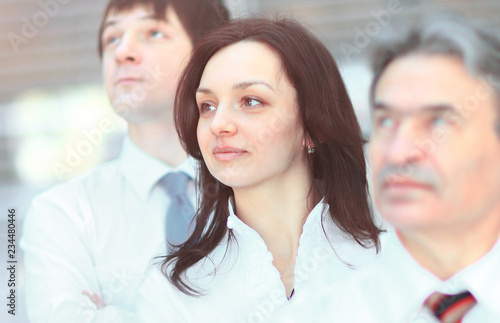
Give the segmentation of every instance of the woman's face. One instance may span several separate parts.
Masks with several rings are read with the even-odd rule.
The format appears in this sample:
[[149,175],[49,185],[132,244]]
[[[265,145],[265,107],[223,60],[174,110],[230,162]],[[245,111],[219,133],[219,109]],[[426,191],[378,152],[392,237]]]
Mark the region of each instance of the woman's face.
[[304,135],[300,120],[295,89],[290,84],[283,70],[280,58],[267,46],[261,43],[249,41],[236,43],[217,52],[208,62],[201,78],[199,87],[196,93],[196,99],[200,114],[197,130],[197,135],[202,155],[212,175],[224,184],[233,188],[246,188],[261,185],[271,185],[279,188],[286,184],[293,184],[294,179],[307,173],[308,165],[303,141]]

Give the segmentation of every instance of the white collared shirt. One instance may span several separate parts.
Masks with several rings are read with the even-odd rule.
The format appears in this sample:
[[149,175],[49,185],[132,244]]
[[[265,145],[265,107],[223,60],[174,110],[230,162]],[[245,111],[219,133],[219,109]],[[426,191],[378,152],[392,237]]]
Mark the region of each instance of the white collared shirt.
[[[205,295],[200,297],[187,296],[170,284],[160,271],[158,266],[152,267],[140,289],[140,298],[138,302],[138,311],[139,321],[147,323],[168,322],[180,323],[193,322],[216,323],[273,322],[277,316],[291,308],[306,306],[314,293],[333,286],[351,274],[353,270],[338,258],[356,268],[371,260],[375,254],[374,249],[364,249],[338,229],[329,218],[327,209],[323,212],[324,203],[320,202],[310,213],[303,227],[303,232],[300,238],[295,270],[293,297],[288,301],[278,270],[272,264],[273,258],[264,241],[257,232],[242,222],[234,213],[231,206],[227,222],[227,226],[237,238],[227,244],[227,234],[223,241],[210,255],[211,260],[205,259],[188,269],[187,274],[189,281],[203,291]],[[324,214],[324,225],[330,241],[326,238],[321,225],[322,214]],[[215,264],[217,272],[213,274]]]
[[[157,256],[157,250],[165,249],[165,216],[170,201],[163,189],[157,183],[167,172],[181,170],[194,177],[193,159],[189,159],[174,169],[142,151],[127,138],[124,142],[122,152],[118,159],[97,167],[85,175],[55,187],[35,198],[24,222],[20,245],[24,252],[27,311],[31,322],[62,322],[136,322],[131,312],[138,288],[151,258]],[[104,309],[98,310],[88,297],[82,294],[83,289],[101,295],[106,305]],[[194,201],[194,184],[191,184],[192,195]]]
[[477,262],[461,271],[446,281],[442,281],[417,263],[402,245],[393,229],[388,232],[382,239],[382,251],[374,262],[364,268],[345,282],[348,292],[344,295],[337,295],[333,292],[328,295],[324,295],[323,300],[312,310],[316,312],[315,322],[352,322],[381,323],[392,322],[396,323],[405,322],[439,322],[423,304],[429,295],[436,291],[446,294],[456,294],[465,290],[469,290],[476,299],[478,303],[464,316],[463,323],[500,323],[500,239],[489,253]]

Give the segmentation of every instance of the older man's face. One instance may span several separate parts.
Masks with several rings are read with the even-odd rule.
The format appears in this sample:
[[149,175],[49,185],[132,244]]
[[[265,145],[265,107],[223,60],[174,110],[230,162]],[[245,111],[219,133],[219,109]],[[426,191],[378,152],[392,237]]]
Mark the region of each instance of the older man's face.
[[494,128],[498,118],[494,90],[483,81],[470,75],[459,58],[442,55],[411,55],[399,58],[390,64],[380,78],[374,93],[374,129],[370,144],[370,153],[376,205],[383,218],[402,230],[420,230],[459,227],[493,224],[498,225],[500,216],[500,139]]

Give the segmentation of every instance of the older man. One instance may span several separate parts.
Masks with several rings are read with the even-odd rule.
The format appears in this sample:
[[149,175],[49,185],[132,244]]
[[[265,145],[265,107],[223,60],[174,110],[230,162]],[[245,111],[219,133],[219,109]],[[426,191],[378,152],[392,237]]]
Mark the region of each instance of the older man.
[[[376,205],[383,218],[394,226],[394,231],[390,232],[375,270],[380,292],[371,296],[384,300],[386,305],[379,308],[372,306],[374,321],[410,321],[421,317],[429,321],[454,322],[464,317],[464,322],[500,322],[500,241],[500,41],[498,35],[458,16],[437,15],[428,17],[412,28],[403,39],[380,45],[374,56],[375,79],[373,83],[372,100],[374,115],[374,128],[370,146],[370,150]],[[370,293],[365,293],[366,302],[369,303]]]
[[313,316],[321,313],[315,321],[334,322],[450,322],[479,323],[500,322],[500,41],[498,34],[457,15],[449,14],[428,15],[406,30],[397,32],[396,38],[385,38],[376,46],[373,57],[374,77],[371,95],[374,119],[373,133],[370,142],[370,154],[376,206],[382,217],[393,226],[382,240],[382,251],[376,260],[328,295],[324,295]]

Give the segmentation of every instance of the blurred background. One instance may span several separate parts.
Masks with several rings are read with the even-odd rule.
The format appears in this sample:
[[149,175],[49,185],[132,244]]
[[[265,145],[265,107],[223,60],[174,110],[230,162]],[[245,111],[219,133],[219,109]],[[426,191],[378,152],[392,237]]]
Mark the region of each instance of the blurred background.
[[[7,223],[8,209],[16,208],[16,243],[22,231],[22,220],[33,197],[51,186],[78,176],[94,166],[116,157],[126,130],[125,123],[114,114],[108,102],[102,85],[100,61],[97,55],[97,32],[106,0],[0,0],[0,258],[3,268],[7,268]],[[433,1],[397,0],[227,0],[226,4],[234,17],[256,14],[270,16],[292,16],[308,26],[329,48],[339,64],[363,129],[366,135],[370,130],[368,102],[368,89],[371,77],[366,60],[366,49],[372,40],[388,25],[415,19],[415,12],[423,6],[428,10],[455,9],[470,17],[500,30],[500,0],[439,0]],[[8,306],[0,305],[0,322],[26,322],[23,288],[22,254],[17,250],[17,300],[16,317],[7,314]],[[7,270],[0,270],[0,294],[5,302],[7,295]],[[111,124],[111,128],[102,128],[102,122]]]

